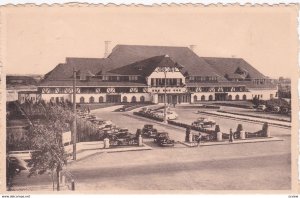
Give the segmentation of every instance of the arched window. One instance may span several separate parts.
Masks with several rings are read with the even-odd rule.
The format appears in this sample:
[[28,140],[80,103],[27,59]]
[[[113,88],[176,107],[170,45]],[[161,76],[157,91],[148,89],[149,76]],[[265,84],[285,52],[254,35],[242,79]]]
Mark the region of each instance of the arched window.
[[197,95],[194,95],[194,102],[198,101],[197,100]]
[[201,97],[201,101],[205,101],[205,95],[202,95]]
[[145,97],[143,96],[140,97],[140,102],[145,102]]
[[228,98],[228,100],[232,100],[232,95],[229,95]]
[[244,93],[243,98],[243,100],[247,100],[247,97]]
[[103,103],[104,101],[104,100],[103,96],[100,96],[99,99],[99,103]]
[[131,100],[131,102],[136,102],[136,97],[134,95]]
[[128,97],[124,96],[123,95],[122,102],[127,102],[127,98]]
[[80,99],[80,103],[84,103],[85,101],[84,97],[81,97]]
[[209,95],[209,101],[212,101],[213,100],[213,96],[211,95]]
[[239,100],[239,95],[236,95],[235,98],[235,100]]
[[92,95],[89,99],[89,103],[94,103],[94,97]]

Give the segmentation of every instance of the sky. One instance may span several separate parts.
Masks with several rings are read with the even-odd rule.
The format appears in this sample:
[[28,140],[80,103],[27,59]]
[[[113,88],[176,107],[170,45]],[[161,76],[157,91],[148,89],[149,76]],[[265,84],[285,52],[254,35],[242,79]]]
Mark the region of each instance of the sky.
[[182,46],[196,45],[195,51],[199,56],[208,57],[239,57],[244,59],[265,75],[275,78],[280,76],[289,77],[297,71],[297,11],[295,7],[240,7],[194,7],[190,6],[174,7],[128,7],[124,6],[117,8],[112,6],[104,7],[52,6],[51,8],[47,6],[38,7],[32,6],[16,7],[10,6],[5,8],[1,15],[3,28],[2,39],[3,43],[2,52],[4,69],[7,74],[44,74],[50,71],[59,63],[65,62],[65,57],[83,57],[102,58],[104,54],[104,40],[111,40],[110,49],[119,44],[149,45]]

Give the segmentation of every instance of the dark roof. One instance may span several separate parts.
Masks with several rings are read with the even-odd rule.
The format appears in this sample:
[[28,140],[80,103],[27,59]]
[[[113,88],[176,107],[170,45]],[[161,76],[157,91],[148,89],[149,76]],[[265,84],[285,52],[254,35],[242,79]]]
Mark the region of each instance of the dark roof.
[[108,58],[112,60],[115,68],[121,66],[126,65],[152,57],[156,56],[167,55],[173,59],[174,61],[178,63],[184,67],[184,72],[188,72],[189,75],[210,76],[218,76],[217,72],[207,64],[205,60],[200,57],[187,47],[160,46],[131,45],[118,45],[113,48],[112,52]]
[[[138,82],[118,82],[104,81],[96,79],[90,79],[92,80],[84,81],[77,81],[76,84],[77,87],[86,87],[90,86],[97,87],[112,87],[116,86],[121,87],[126,87],[130,86],[143,87],[148,86],[144,83]],[[51,86],[60,87],[72,87],[73,85],[73,81],[71,80],[49,80],[41,82],[39,86],[44,87]]]
[[[187,47],[159,46],[131,45],[117,45],[112,51],[108,58],[66,58],[66,63],[59,64],[51,71],[45,75],[44,80],[40,83],[44,85],[46,81],[53,80],[72,80],[73,68],[78,69],[78,75],[82,74],[91,76],[104,74],[117,75],[115,74],[132,75],[142,75],[149,74],[149,72],[153,70],[151,62],[158,62],[160,57],[167,55],[176,63],[183,66],[182,74],[193,76],[217,76],[219,81],[228,81],[225,77],[226,75],[230,77],[235,76],[241,72],[246,72],[247,74],[246,78],[256,79],[267,78],[266,77],[244,60],[240,58],[224,58],[200,57]],[[140,70],[135,68],[140,66],[144,67]],[[149,57],[158,57],[153,59]],[[88,81],[83,83],[88,84]]]
[[231,74],[224,75],[229,79],[245,79],[246,76],[244,76],[239,74],[233,73],[229,73]]
[[156,67],[173,67],[182,68],[182,66],[176,62],[175,62],[167,55],[160,55],[162,56],[157,56],[153,57],[140,61],[118,68],[117,68],[108,72],[117,74],[126,75],[137,75],[144,76],[144,77],[148,76],[154,71]]
[[241,58],[225,58],[207,57],[203,57],[203,59],[215,69],[220,75],[225,76],[226,74],[229,75],[235,74],[238,68],[239,69],[243,71],[246,71],[251,79],[263,79],[268,78],[265,76],[253,67],[243,59]]
[[78,74],[83,73],[88,73],[96,75],[102,72],[104,72],[108,69],[110,64],[110,60],[109,59],[97,58],[66,58],[66,63],[57,65],[53,70],[49,72],[45,75],[44,79],[50,80],[59,79],[68,79],[72,78],[73,74],[73,68],[78,71]]
[[7,75],[6,78],[6,85],[35,85],[33,86],[37,85],[37,82],[33,77],[29,76],[24,76]]

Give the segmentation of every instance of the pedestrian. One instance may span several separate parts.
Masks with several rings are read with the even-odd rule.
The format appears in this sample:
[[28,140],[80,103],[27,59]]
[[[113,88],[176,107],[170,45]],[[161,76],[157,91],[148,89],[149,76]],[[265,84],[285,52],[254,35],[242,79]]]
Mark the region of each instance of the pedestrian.
[[199,148],[200,145],[202,136],[200,132],[197,140],[198,146]]
[[234,140],[232,129],[230,129],[229,140],[229,142],[233,142],[233,138]]

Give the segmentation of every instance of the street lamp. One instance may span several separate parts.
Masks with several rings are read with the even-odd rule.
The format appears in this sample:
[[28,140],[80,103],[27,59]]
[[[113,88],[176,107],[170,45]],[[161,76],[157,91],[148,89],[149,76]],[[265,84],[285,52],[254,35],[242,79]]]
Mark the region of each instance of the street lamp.
[[76,150],[77,134],[77,130],[76,113],[76,74],[77,72],[74,67],[73,70],[73,110],[74,114],[73,129],[73,160],[76,160]]

